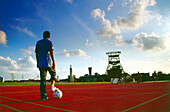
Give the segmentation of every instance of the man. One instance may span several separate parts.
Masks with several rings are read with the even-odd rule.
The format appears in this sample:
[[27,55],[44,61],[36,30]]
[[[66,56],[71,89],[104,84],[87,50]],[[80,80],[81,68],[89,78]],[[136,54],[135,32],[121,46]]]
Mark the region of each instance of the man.
[[57,82],[57,84],[59,84],[60,80],[58,75],[56,80]]
[[41,100],[46,100],[48,99],[46,89],[46,80],[47,72],[48,70],[51,76],[51,89],[49,90],[53,91],[57,91],[55,90],[59,89],[54,86],[55,82],[56,71],[55,70],[55,63],[53,50],[54,50],[53,46],[53,42],[49,40],[50,36],[50,32],[49,31],[45,31],[43,34],[43,39],[38,41],[36,44],[36,48],[35,49],[37,64],[37,68],[39,68],[40,74],[40,92]]

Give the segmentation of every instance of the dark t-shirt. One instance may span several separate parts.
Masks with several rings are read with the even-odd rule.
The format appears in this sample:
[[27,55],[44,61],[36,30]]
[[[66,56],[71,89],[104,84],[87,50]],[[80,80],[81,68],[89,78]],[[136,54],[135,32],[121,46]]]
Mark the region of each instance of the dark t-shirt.
[[39,61],[38,67],[52,67],[53,64],[52,61],[50,54],[50,51],[53,50],[54,50],[53,47],[53,42],[47,39],[41,39],[43,40],[39,40],[36,45],[35,51],[38,55],[39,53],[38,63]]

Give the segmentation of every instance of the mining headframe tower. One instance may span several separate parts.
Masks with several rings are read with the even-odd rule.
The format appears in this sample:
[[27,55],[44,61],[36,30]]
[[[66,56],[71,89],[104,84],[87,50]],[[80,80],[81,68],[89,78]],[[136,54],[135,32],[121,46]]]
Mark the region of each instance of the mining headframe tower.
[[124,70],[120,62],[120,57],[119,57],[121,53],[121,51],[116,51],[112,52],[106,52],[106,55],[108,55],[108,64],[106,69],[106,73],[104,74],[108,75],[109,78],[120,78],[124,72]]

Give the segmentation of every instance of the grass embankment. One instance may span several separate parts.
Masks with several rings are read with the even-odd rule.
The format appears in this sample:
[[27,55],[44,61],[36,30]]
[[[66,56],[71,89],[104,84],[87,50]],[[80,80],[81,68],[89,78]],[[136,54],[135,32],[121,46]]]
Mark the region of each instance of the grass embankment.
[[[38,85],[39,87],[40,83],[38,82],[7,82],[1,83],[0,81],[0,86],[37,86]],[[89,84],[110,84],[110,82],[71,82],[73,83],[67,82],[69,83],[63,82],[65,83],[62,82],[58,84],[61,85],[76,85]],[[49,85],[52,83],[48,82],[45,84]],[[56,84],[57,86],[57,83]]]

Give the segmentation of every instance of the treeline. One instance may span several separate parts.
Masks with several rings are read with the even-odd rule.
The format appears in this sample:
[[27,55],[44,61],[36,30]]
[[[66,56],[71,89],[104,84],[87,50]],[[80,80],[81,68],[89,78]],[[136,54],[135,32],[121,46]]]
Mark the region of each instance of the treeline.
[[[156,81],[165,80],[170,80],[170,73],[168,74],[162,73],[160,70],[159,72],[153,71],[155,72],[151,74],[151,75],[150,77],[150,73],[132,73],[134,74],[123,73],[122,76],[125,77],[126,82],[129,82],[135,80],[133,79],[138,80],[140,77],[142,80],[143,81],[154,81],[158,80]],[[95,75],[90,75],[86,74],[83,76],[78,77],[80,78],[75,78],[74,81],[77,82],[110,82],[111,79],[112,78],[105,74],[100,75],[99,73],[95,73]],[[69,76],[68,79],[66,79],[64,80],[69,82]],[[113,78],[115,78],[114,76]]]

